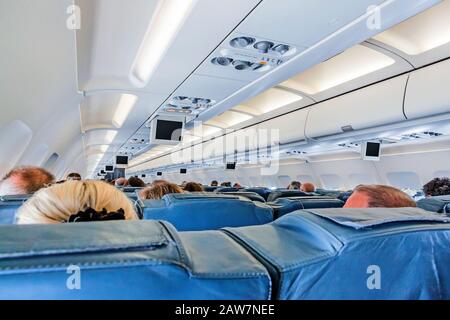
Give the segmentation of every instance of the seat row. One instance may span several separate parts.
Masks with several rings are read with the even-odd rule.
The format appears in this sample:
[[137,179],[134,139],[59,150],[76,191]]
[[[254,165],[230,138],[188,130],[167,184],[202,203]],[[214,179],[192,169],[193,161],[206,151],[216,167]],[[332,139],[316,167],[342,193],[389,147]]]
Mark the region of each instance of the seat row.
[[132,221],[47,225],[14,225],[0,226],[0,299],[248,299],[252,300],[289,299],[450,299],[450,274],[447,269],[450,264],[450,219],[415,208],[396,209],[309,209],[288,214],[273,222],[264,225],[196,232],[179,232],[167,221]]

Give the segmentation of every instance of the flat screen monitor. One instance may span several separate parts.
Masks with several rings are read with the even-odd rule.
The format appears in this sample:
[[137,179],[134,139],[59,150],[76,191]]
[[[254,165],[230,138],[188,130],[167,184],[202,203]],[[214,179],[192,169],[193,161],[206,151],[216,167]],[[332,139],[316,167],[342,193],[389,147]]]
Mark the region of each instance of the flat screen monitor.
[[379,161],[380,159],[381,147],[381,143],[379,142],[365,142],[364,144],[363,142],[361,153],[362,153],[362,157],[364,160],[375,161]]
[[105,172],[114,172],[114,166],[110,165],[106,165],[105,168]]
[[116,156],[116,165],[125,166],[129,165],[128,164],[128,156]]
[[146,178],[146,174],[142,174],[141,176],[142,178]]
[[162,172],[157,172],[157,176],[162,176],[163,175]]
[[227,163],[226,165],[226,169],[229,170],[235,170],[236,168],[236,162],[231,162],[233,163]]
[[174,117],[158,117],[151,121],[150,126],[151,130],[150,143],[158,145],[174,145],[180,143],[184,126],[184,118]]

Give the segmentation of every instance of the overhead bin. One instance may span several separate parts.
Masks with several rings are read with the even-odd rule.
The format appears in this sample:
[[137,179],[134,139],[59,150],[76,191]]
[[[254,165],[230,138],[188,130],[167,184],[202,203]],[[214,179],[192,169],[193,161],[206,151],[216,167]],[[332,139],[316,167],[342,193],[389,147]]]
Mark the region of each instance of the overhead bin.
[[450,60],[447,60],[440,63],[418,70],[411,74],[409,80],[405,98],[405,113],[408,119],[413,119],[428,116],[446,113],[450,112],[450,92],[449,88],[450,78]]
[[335,98],[321,103],[311,107],[306,124],[305,135],[310,138],[316,138],[334,135],[350,131],[359,130],[402,121],[406,119],[403,113],[403,102],[405,89],[408,75],[403,75]]

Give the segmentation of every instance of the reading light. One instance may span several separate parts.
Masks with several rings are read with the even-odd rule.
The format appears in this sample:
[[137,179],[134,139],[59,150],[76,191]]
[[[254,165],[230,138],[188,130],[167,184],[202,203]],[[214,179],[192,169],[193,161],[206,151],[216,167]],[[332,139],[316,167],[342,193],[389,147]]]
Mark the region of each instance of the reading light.
[[138,97],[134,95],[130,94],[123,94],[120,99],[117,109],[115,113],[112,121],[114,126],[117,128],[121,128],[128,117],[130,113],[134,107],[138,99]]
[[159,0],[157,7],[145,35],[144,40],[139,50],[132,69],[132,81],[139,87],[144,87],[148,82],[166,53],[198,0]]

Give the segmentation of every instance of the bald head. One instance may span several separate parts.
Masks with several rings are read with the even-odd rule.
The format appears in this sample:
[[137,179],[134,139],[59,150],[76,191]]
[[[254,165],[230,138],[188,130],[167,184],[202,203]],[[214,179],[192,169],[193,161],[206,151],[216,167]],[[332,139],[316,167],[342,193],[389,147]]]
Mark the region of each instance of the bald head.
[[2,180],[0,186],[0,195],[9,195],[28,194],[33,193],[44,187],[53,183],[55,179],[53,175],[44,169],[37,167],[19,167],[9,172]]
[[300,188],[301,191],[304,192],[310,193],[315,192],[315,185],[313,183],[307,182],[305,183],[303,183]]
[[353,193],[347,201],[345,207],[348,208],[371,208],[375,207],[388,208],[416,207],[416,203],[404,192],[396,188],[383,185],[360,185],[354,189]]

